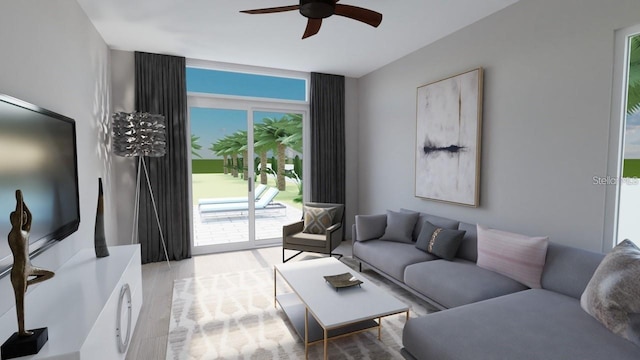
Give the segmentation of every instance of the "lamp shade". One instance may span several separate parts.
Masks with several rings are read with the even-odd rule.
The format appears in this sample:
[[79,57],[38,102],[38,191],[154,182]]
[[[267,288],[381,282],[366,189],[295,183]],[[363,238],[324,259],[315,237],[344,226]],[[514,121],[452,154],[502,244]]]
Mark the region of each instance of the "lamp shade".
[[160,157],[165,155],[166,151],[166,129],[164,116],[155,114],[136,112],[132,113],[118,112],[113,115],[113,137],[112,148],[114,153],[119,156],[128,157],[142,156],[155,157]]

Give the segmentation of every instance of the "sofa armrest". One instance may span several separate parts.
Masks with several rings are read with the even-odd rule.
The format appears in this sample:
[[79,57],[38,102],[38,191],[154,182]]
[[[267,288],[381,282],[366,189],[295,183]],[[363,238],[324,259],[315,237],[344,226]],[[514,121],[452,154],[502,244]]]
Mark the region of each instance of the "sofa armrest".
[[355,236],[353,237],[354,241],[363,241],[380,238],[383,234],[384,235],[387,223],[387,214],[379,214],[377,215],[355,215]]
[[283,226],[283,241],[288,236],[298,233],[302,232],[304,228],[304,223],[303,221],[299,221],[294,223],[288,224]]

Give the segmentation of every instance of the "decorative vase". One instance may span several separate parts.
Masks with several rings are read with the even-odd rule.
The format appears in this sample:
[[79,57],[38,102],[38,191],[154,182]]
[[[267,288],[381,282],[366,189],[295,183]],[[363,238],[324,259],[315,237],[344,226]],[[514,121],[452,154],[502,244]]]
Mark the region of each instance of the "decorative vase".
[[109,256],[108,248],[106,244],[106,240],[104,228],[104,212],[103,193],[103,189],[102,180],[103,179],[99,178],[99,184],[98,199],[96,217],[94,236],[94,243],[96,256],[99,258]]

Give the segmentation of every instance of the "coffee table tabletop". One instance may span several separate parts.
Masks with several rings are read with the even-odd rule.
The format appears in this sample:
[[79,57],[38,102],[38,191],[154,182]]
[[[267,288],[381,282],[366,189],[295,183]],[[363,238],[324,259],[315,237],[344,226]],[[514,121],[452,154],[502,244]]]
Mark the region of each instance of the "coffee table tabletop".
[[[354,270],[332,257],[274,265],[274,295],[305,343],[306,354],[308,345],[321,341],[325,342],[325,359],[327,355],[327,339],[367,330],[376,327],[380,338],[381,317],[402,313],[406,313],[409,319],[409,307],[405,304]],[[364,283],[359,286],[336,289],[325,280],[323,276],[340,274],[348,272]],[[278,275],[292,288],[293,293],[277,295],[275,285]],[[312,328],[318,324],[322,331],[321,335]],[[312,314],[312,320],[307,314]]]

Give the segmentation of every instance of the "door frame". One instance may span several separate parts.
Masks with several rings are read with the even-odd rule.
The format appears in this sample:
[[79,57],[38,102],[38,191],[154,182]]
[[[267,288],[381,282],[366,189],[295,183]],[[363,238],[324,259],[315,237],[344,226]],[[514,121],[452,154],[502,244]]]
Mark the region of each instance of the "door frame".
[[[613,75],[612,82],[612,90],[611,113],[609,125],[609,147],[606,174],[617,180],[621,180],[624,152],[625,129],[627,84],[628,74],[629,38],[640,33],[640,24],[615,31]],[[605,200],[602,251],[607,253],[618,243],[618,230],[620,195],[620,181],[616,181],[615,185],[611,186],[607,185],[605,191]]]
[[[300,113],[303,117],[303,172],[308,174],[310,170],[310,164],[308,160],[308,146],[310,138],[309,127],[309,106],[307,102],[283,101],[255,98],[250,99],[226,96],[216,96],[205,94],[188,94],[187,107],[189,114],[187,118],[187,127],[191,129],[190,112],[191,107],[203,107],[247,111],[247,144],[254,144],[253,123],[253,115],[255,111]],[[249,240],[244,242],[199,246],[195,246],[194,240],[195,234],[191,230],[191,249],[193,255],[199,255],[259,248],[278,245],[282,243],[282,238],[255,240],[255,203],[249,201],[249,227],[248,232]],[[255,184],[255,170],[251,165],[248,169],[249,184]],[[189,206],[189,213],[190,222],[193,230],[194,221],[193,206]],[[248,150],[248,159],[255,158],[254,149],[251,145]],[[190,180],[188,192],[190,201],[193,197],[192,183]],[[248,199],[253,198],[254,186],[251,186],[247,193]],[[192,174],[190,150],[189,155],[188,168],[189,174]],[[308,191],[303,190],[303,199],[307,201]],[[309,189],[308,180],[305,180],[304,189]],[[189,139],[188,143],[190,144],[190,131],[188,131]]]

